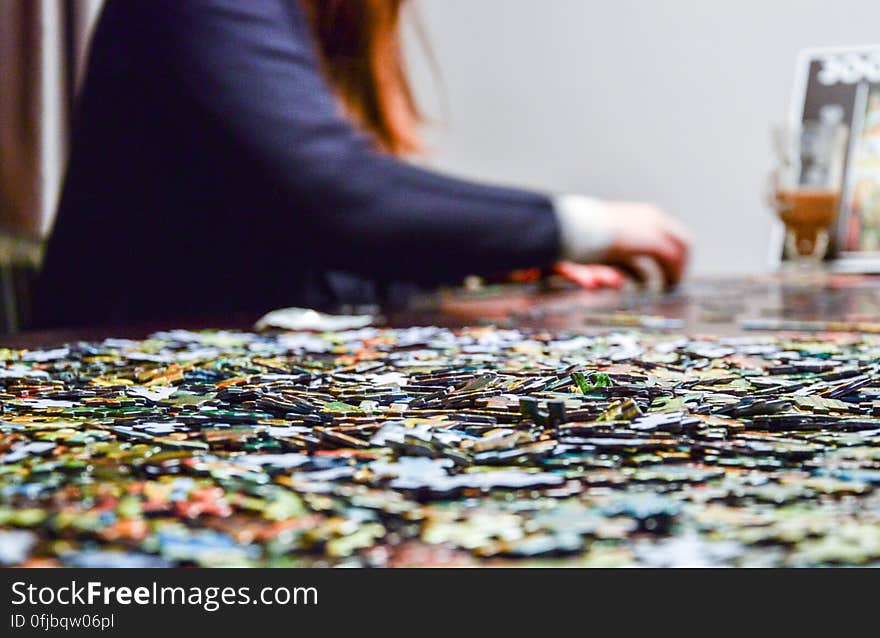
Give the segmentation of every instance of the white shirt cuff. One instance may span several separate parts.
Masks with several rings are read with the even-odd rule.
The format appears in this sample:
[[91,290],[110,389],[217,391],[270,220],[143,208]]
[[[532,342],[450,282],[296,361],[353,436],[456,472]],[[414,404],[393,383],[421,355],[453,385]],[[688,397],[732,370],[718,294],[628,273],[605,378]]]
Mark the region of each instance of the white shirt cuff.
[[608,208],[602,201],[585,196],[565,194],[553,197],[553,203],[560,230],[560,244],[563,259],[583,263],[600,261],[613,242],[613,229]]

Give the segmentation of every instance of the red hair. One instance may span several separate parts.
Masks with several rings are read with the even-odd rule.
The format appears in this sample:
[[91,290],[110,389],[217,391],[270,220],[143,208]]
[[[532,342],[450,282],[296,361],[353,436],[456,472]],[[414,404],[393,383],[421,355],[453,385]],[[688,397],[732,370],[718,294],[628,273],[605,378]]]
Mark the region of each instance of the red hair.
[[339,98],[348,116],[375,140],[377,147],[393,154],[405,154],[419,150],[421,146],[418,133],[419,113],[405,73],[399,31],[400,14],[407,0],[300,0],[309,18],[324,72]]

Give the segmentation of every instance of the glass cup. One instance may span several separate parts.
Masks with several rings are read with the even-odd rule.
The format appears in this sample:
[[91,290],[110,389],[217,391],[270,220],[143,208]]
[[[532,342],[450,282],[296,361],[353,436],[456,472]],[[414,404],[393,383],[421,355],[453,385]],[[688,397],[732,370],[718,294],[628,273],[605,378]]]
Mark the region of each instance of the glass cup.
[[831,229],[839,212],[847,143],[847,129],[840,121],[840,116],[826,111],[818,121],[805,121],[800,127],[778,127],[773,131],[777,165],[771,176],[770,206],[785,225],[785,258],[802,270],[818,271],[828,249]]

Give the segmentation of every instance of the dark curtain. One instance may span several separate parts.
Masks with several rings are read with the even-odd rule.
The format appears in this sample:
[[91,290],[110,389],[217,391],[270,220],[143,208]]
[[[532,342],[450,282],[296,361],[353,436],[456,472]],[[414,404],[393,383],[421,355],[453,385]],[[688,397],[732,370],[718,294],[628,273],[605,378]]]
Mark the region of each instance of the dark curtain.
[[15,330],[20,304],[11,268],[24,264],[32,266],[39,262],[41,244],[51,227],[66,157],[71,106],[87,48],[89,34],[103,0],[0,0],[0,282],[3,288],[2,303],[6,330]]
[[5,231],[31,238],[42,238],[51,223],[65,159],[70,109],[78,75],[81,68],[92,23],[102,0],[0,0],[0,226]]

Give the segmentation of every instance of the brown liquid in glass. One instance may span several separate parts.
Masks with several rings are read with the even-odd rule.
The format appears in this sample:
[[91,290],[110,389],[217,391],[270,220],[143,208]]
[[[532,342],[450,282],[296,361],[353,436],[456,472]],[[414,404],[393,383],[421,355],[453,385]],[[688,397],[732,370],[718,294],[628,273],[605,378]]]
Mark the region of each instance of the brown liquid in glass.
[[776,192],[777,208],[780,217],[789,232],[793,233],[797,250],[800,255],[812,255],[815,249],[816,242],[820,231],[829,229],[838,214],[840,195],[838,191],[811,189],[798,189],[794,190],[782,190]]

